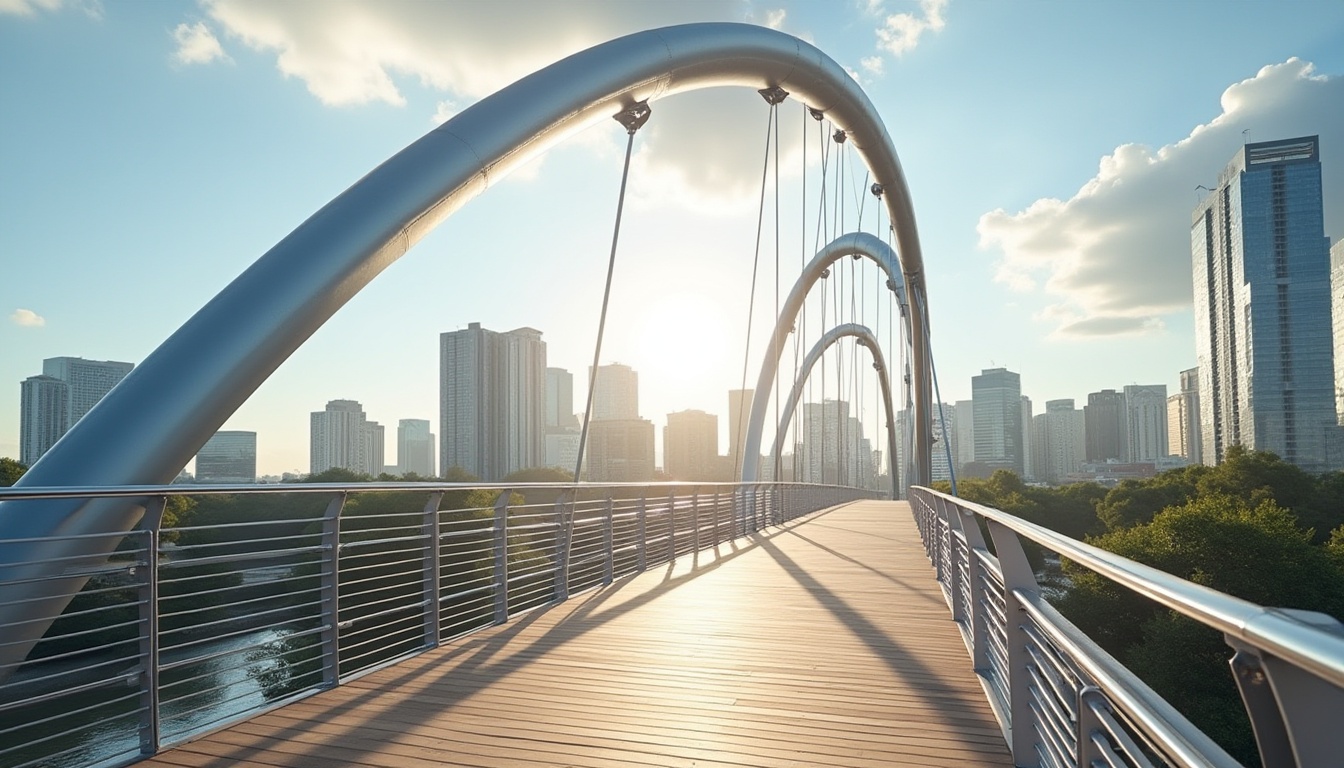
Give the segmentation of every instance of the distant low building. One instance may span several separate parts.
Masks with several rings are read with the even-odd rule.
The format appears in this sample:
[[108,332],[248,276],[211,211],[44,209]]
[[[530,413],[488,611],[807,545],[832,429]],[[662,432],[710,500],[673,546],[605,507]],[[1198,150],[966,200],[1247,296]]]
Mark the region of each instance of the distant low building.
[[217,431],[197,453],[195,463],[195,482],[205,484],[211,483],[226,484],[238,483],[251,484],[256,482],[256,431]]

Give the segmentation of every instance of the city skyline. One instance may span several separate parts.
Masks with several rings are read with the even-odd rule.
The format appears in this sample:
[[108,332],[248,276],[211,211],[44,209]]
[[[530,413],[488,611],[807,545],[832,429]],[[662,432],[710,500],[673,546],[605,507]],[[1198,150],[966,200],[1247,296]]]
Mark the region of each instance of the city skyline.
[[[825,10],[805,3],[749,8],[734,4],[572,10],[567,42],[554,43],[553,18],[531,13],[506,36],[468,19],[445,25],[450,60],[417,59],[396,70],[374,55],[375,78],[341,78],[338,55],[309,45],[329,22],[303,9],[247,9],[224,2],[185,6],[42,7],[13,3],[0,18],[0,88],[13,116],[0,129],[0,247],[11,267],[0,293],[0,380],[23,381],[37,360],[62,355],[138,361],[252,261],[335,194],[446,115],[563,54],[635,29],[698,19],[767,22],[811,40],[854,71],[885,119],[906,169],[926,254],[934,346],[945,402],[967,399],[974,372],[1000,364],[1022,373],[1022,390],[1039,403],[1144,381],[1178,392],[1178,374],[1195,363],[1189,291],[1188,212],[1242,142],[1320,134],[1328,237],[1341,237],[1341,151],[1340,83],[1344,10],[1312,5],[1313,25],[1282,17],[1273,3],[1248,3],[1213,20],[1196,4],[1163,10],[1171,25],[1155,28],[1129,6],[980,6],[951,1]],[[614,124],[578,138],[473,201],[344,309],[269,380],[222,429],[267,430],[259,443],[262,474],[305,468],[306,414],[331,397],[356,396],[380,423],[435,415],[434,334],[476,320],[495,328],[532,326],[548,332],[551,364],[582,373],[590,362],[624,133]],[[755,382],[742,368],[765,107],[749,90],[667,98],[640,136],[603,360],[626,362],[641,373],[641,409],[655,421],[688,408],[719,414],[720,442],[728,445],[724,391]],[[1196,21],[1229,44],[1192,61],[1180,31]],[[18,456],[18,397],[0,407],[0,455]],[[364,6],[397,39],[419,35],[400,6]],[[772,303],[764,290],[757,295],[750,365],[757,365]],[[902,49],[874,32],[903,17],[923,31]],[[1045,34],[1055,43],[1040,50],[1006,49],[1006,40]],[[807,231],[800,248],[785,242],[786,265],[815,248],[817,236]],[[1044,118],[1062,105],[1075,114],[1065,132]],[[818,189],[816,144],[808,143],[809,196]],[[880,414],[861,406],[865,434],[878,435]],[[796,163],[802,143],[785,133],[783,161]],[[763,284],[770,284],[774,244],[762,247]],[[489,251],[503,230],[515,239],[507,256]],[[475,58],[496,65],[488,75],[455,66]],[[1119,56],[1141,35],[1152,54]],[[98,136],[81,129],[91,110],[101,115]],[[780,111],[793,126],[800,110],[789,100]],[[249,34],[268,19],[275,39]],[[82,226],[66,226],[70,210],[81,210]],[[1000,116],[990,131],[979,117],[988,111]]]

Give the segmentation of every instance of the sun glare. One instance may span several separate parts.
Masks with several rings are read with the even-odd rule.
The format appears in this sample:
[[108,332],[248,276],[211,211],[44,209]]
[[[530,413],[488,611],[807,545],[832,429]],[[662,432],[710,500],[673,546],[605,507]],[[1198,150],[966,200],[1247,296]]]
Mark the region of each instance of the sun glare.
[[645,309],[640,329],[641,376],[646,370],[652,379],[669,384],[702,380],[707,372],[721,367],[727,355],[727,343],[722,314],[713,304],[693,295],[663,299]]

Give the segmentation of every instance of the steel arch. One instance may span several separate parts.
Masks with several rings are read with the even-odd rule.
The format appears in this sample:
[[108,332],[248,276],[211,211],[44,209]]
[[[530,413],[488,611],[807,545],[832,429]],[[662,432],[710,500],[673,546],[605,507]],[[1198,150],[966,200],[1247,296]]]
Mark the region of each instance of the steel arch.
[[[869,99],[836,61],[804,41],[771,29],[742,24],[706,22],[635,33],[569,56],[487,97],[391,157],[313,215],[254,263],[167,339],[54,446],[18,483],[28,487],[166,484],[220,426],[291,353],[364,286],[458,208],[527,160],[582,128],[615,115],[636,104],[695,89],[726,85],[783,88],[843,128],[884,192],[883,198],[899,244],[906,282],[914,288],[923,286],[923,267],[912,202],[892,141]],[[126,531],[135,525],[144,510],[123,503],[66,502],[9,502],[0,509],[0,564],[23,564],[34,558],[107,555],[110,545],[68,545],[40,552],[16,539]],[[20,658],[46,627],[39,619],[57,615],[67,601],[35,587],[35,593],[0,611],[0,623],[31,627],[34,636],[14,639],[0,654],[1,664],[17,650]],[[927,322],[916,323],[916,377],[925,378],[920,356]],[[922,300],[915,310],[925,318]]]
[[899,498],[899,475],[896,469],[896,424],[888,369],[877,338],[868,327],[854,323],[847,323],[835,327],[822,336],[806,356],[781,413],[770,457],[777,457],[781,454],[783,440],[802,393],[803,387],[812,369],[827,349],[845,338],[855,338],[859,344],[869,349],[874,359],[874,367],[878,373],[887,420],[888,452],[893,498]]

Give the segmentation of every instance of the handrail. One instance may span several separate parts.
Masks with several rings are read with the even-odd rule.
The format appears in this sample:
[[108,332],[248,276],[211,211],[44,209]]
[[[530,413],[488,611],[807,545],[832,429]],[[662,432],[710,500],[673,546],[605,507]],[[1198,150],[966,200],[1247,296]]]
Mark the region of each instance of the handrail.
[[[57,585],[75,600],[25,661],[0,664],[0,765],[106,766],[127,764],[169,746],[371,672],[459,637],[637,572],[845,501],[882,496],[878,491],[794,483],[430,483],[120,486],[101,488],[4,488],[0,499],[54,499],[131,497],[148,509],[139,530],[113,534],[112,554],[42,560],[38,570],[0,564],[0,606],[18,607],[35,581]],[[160,513],[171,496],[213,498],[179,526],[162,526]],[[463,509],[443,504],[447,492],[492,491],[493,502]],[[39,553],[41,545],[90,533],[0,542]],[[0,646],[17,636],[17,623],[0,624]],[[70,574],[97,567],[97,578],[86,586]],[[516,495],[538,491],[545,501],[515,504]],[[278,495],[291,503],[266,503]]]
[[[1026,538],[1158,604],[1222,633],[1233,652],[1229,661],[1266,766],[1334,766],[1344,745],[1344,734],[1329,721],[1344,709],[1344,624],[1324,614],[1264,607],[1188,581],[987,506],[922,487],[911,488],[912,508],[930,560],[1018,765],[1065,764],[1150,765],[1153,754],[1172,766],[1235,766],[1239,763],[1045,601],[1018,538]],[[996,554],[991,554],[980,524],[987,526]]]
[[1336,685],[1344,686],[1344,636],[1332,634],[1277,609],[1267,608],[1184,579],[1069,537],[996,509],[922,487],[925,492],[946,498],[986,519],[995,521],[1042,546],[1175,611],[1309,670]]

